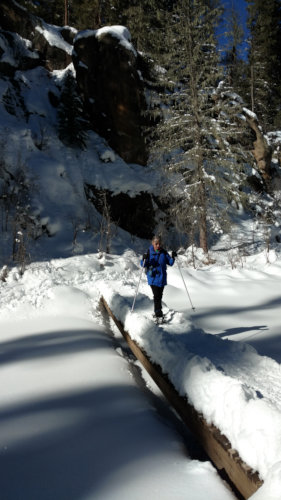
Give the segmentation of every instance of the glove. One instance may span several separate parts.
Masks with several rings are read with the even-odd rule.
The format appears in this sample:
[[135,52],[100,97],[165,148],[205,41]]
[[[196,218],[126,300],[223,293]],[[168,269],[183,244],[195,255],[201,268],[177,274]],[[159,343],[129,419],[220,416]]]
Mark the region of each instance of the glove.
[[174,251],[172,251],[172,257],[174,260],[177,256],[177,253]]
[[146,254],[143,254],[143,261],[148,259],[148,253],[144,253]]

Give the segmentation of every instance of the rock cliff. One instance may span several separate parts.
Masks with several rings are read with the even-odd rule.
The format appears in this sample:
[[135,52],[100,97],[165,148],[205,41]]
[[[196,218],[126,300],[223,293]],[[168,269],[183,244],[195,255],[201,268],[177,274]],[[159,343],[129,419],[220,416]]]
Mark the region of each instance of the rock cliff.
[[130,42],[129,31],[122,27],[112,27],[90,32],[82,32],[77,35],[74,44],[73,60],[76,71],[78,85],[82,94],[86,108],[93,126],[109,143],[125,161],[145,165],[147,161],[147,153],[144,138],[142,134],[143,116],[146,107],[142,82],[138,69],[138,56]]
[[[147,165],[147,151],[143,134],[144,116],[146,108],[145,91],[139,67],[140,57],[130,42],[130,34],[125,27],[117,26],[79,32],[70,27],[60,27],[49,25],[42,19],[31,14],[13,0],[1,0],[0,9],[0,77],[10,82],[7,92],[11,94],[15,87],[17,92],[17,102],[24,107],[24,100],[18,80],[19,73],[39,67],[44,67],[52,80],[54,70],[65,70],[72,61],[75,69],[77,85],[83,103],[84,115],[91,129],[104,138],[111,147],[127,164]],[[116,194],[103,187],[102,191],[106,196],[106,200],[112,220],[125,230],[140,237],[150,238],[154,231],[155,223],[155,202],[150,193],[141,191],[133,196],[125,192]],[[102,212],[99,202],[101,186],[84,185],[88,201],[94,204],[97,209]],[[60,86],[54,93],[49,91],[49,100],[54,110],[60,105]],[[24,110],[24,115],[27,123],[32,113]],[[7,104],[5,109],[10,112]]]

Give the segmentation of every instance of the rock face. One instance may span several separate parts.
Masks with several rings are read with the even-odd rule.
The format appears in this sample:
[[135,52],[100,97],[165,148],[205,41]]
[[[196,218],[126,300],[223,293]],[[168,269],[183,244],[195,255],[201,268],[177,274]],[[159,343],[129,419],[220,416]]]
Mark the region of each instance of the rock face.
[[[85,115],[94,131],[106,138],[109,144],[126,162],[147,165],[147,151],[142,133],[143,115],[146,105],[143,86],[138,67],[138,56],[129,41],[129,32],[125,27],[105,28],[95,31],[82,32],[75,37],[76,31],[68,27],[59,28],[48,25],[41,19],[29,13],[13,0],[0,0],[0,73],[11,80],[11,89],[17,85],[18,99],[25,114],[24,101],[21,97],[18,83],[14,81],[15,72],[28,70],[38,66],[43,66],[49,71],[66,68],[72,60],[75,66],[77,81],[84,104]],[[85,190],[89,201],[93,203],[99,212],[103,215],[105,202],[111,220],[131,234],[144,238],[151,238],[155,224],[155,202],[150,194],[142,192],[131,198],[127,193],[114,194],[108,190],[102,190],[95,186],[86,185]],[[56,107],[59,103],[59,97],[49,93],[50,103]],[[6,108],[9,113],[9,94],[8,94]],[[75,49],[72,54],[73,40]]]
[[127,231],[131,234],[142,238],[151,239],[156,224],[152,196],[148,193],[142,192],[134,197],[131,197],[124,193],[114,194],[108,190],[103,189],[99,189],[94,186],[86,184],[85,191],[87,199],[92,202],[97,209],[103,216],[107,217],[123,229]]
[[[54,30],[41,19],[31,14],[13,0],[1,0],[0,7],[0,71],[10,77],[19,69],[30,69],[38,65],[44,66],[50,71],[66,68],[71,62],[73,58],[77,76],[77,82],[83,98],[86,113],[94,130],[107,139],[110,145],[126,162],[147,165],[147,151],[142,133],[143,118],[146,105],[143,86],[138,67],[138,56],[129,40],[129,33],[127,29],[122,27],[103,28],[96,31],[81,32],[76,38],[72,58],[72,45],[75,31],[67,27]],[[25,53],[18,54],[18,46],[24,46],[24,41],[18,40],[16,44],[14,38],[19,35],[29,43],[25,48]]]
[[[13,64],[8,64],[12,57],[4,57],[4,62],[0,51],[0,70],[9,76],[17,69],[29,69],[38,65],[42,65],[51,71],[55,69],[64,69],[71,61],[71,48],[65,41],[66,33],[64,28],[61,29],[61,34],[57,34],[57,41],[49,42],[45,35],[43,20],[29,13],[21,6],[12,0],[1,0],[0,7],[0,32],[6,39],[6,53],[13,55]],[[17,52],[18,44],[11,43],[9,39],[12,35],[9,32],[13,32],[30,41],[30,46],[28,48],[33,50],[37,57],[26,56],[26,63],[24,68],[21,61],[17,66]],[[62,49],[64,41],[64,45],[68,50]]]
[[130,43],[124,38],[115,36],[114,30],[101,30],[83,33],[75,39],[74,46],[73,60],[76,71],[78,85],[83,96],[85,106],[94,130],[107,139],[111,147],[127,162],[145,165],[147,161],[147,153],[144,138],[141,131],[143,123],[143,112],[146,107],[142,82],[138,72],[137,61],[137,55]]
[[7,31],[16,32],[24,38],[29,39],[34,29],[36,17],[30,14],[22,7],[18,4],[11,0],[1,0],[0,7],[0,24],[1,28]]

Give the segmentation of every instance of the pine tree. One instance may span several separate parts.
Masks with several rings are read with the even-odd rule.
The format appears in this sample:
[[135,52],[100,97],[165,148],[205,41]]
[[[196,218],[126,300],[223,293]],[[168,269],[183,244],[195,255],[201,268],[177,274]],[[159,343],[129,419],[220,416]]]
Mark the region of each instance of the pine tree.
[[64,26],[65,10],[65,0],[40,0],[40,2],[33,0],[18,0],[18,3],[24,7],[30,12],[44,19],[47,23],[54,24],[60,26]]
[[72,73],[68,71],[64,78],[61,95],[60,104],[58,110],[58,130],[60,139],[66,146],[77,146],[81,148],[85,147],[86,133],[85,121],[83,118],[83,112],[81,100],[77,91],[77,85]]
[[165,101],[164,118],[157,127],[156,156],[160,154],[160,161],[166,164],[165,170],[172,173],[172,179],[169,183],[169,201],[173,218],[184,232],[191,234],[206,254],[208,250],[209,234],[222,231],[228,220],[227,213],[234,201],[237,205],[241,199],[240,187],[244,175],[242,165],[239,158],[239,136],[242,132],[241,124],[237,125],[241,104],[238,97],[233,95],[233,91],[223,83],[223,70],[220,63],[215,34],[217,25],[220,19],[221,11],[219,3],[200,0],[183,0],[178,2],[173,12],[173,21],[169,34],[169,50],[165,56],[166,77],[171,83],[162,97]]
[[225,67],[228,82],[236,92],[243,96],[246,94],[245,88],[247,84],[247,69],[245,41],[245,34],[242,23],[241,15],[233,3],[232,3],[230,8],[225,11],[226,15],[224,25],[225,31],[224,35],[225,41],[225,45],[223,48],[223,63]]
[[121,24],[127,26],[131,33],[132,37],[132,41],[136,49],[153,56],[157,52],[156,48],[162,45],[162,50],[165,45],[165,35],[167,18],[166,14],[170,9],[175,0],[141,0],[113,0],[105,1],[101,0],[100,5],[102,24]]
[[280,0],[247,0],[249,17],[248,20],[248,25],[250,33],[250,48],[249,59],[251,71],[250,78],[250,85],[251,105],[252,109],[259,117],[265,130],[271,129],[273,125],[280,126],[281,122],[281,60],[280,56],[281,50],[281,4]]
[[73,0],[70,4],[69,24],[79,30],[90,29],[96,29],[101,26],[100,9],[100,0]]
[[100,27],[100,0],[40,0],[40,2],[33,0],[19,0],[19,3],[23,6],[30,12],[44,19],[48,23],[60,26],[69,25],[79,30],[88,29],[95,29]]

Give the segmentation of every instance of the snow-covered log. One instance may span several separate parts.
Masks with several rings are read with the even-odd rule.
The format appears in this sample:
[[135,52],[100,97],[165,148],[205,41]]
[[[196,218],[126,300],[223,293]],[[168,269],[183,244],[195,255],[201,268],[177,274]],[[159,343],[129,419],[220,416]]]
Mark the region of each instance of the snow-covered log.
[[103,296],[101,296],[101,303],[113,320],[127,342],[131,350],[147,371],[161,390],[170,403],[175,409],[182,420],[197,437],[207,454],[219,470],[224,470],[232,483],[243,496],[246,500],[262,486],[262,481],[257,473],[242,460],[237,451],[233,449],[228,439],[222,434],[218,428],[213,425],[208,423],[202,414],[195,409],[188,401],[186,397],[181,396],[168,377],[157,363],[152,361],[148,353],[134,341],[124,327],[123,323],[119,320],[111,309]]

